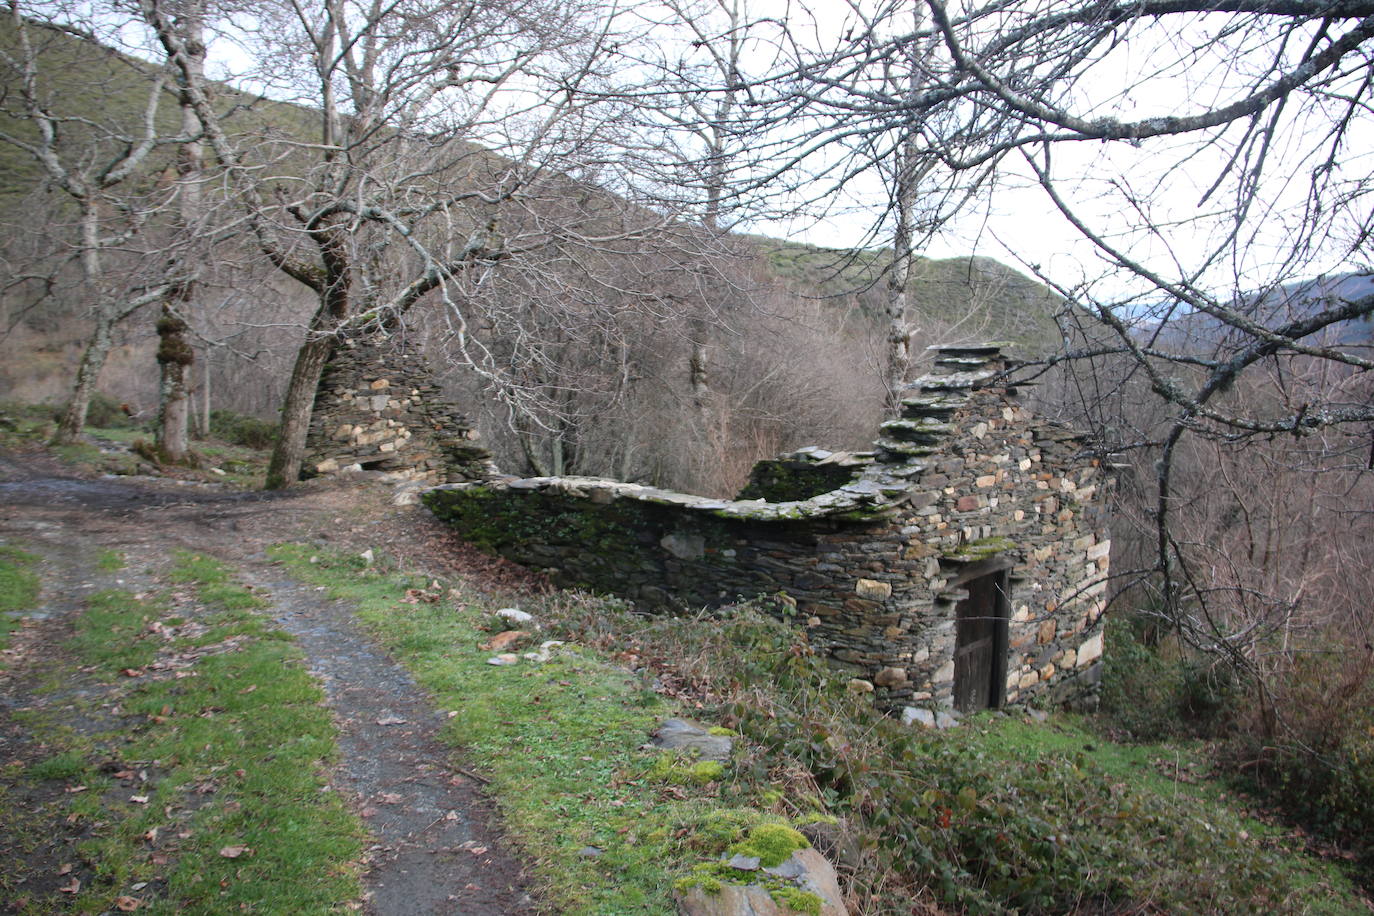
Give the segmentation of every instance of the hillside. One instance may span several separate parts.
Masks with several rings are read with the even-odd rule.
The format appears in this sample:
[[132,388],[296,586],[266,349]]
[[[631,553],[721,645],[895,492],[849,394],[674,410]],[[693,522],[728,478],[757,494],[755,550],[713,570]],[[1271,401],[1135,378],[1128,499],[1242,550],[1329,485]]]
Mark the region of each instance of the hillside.
[[[1374,274],[1367,272],[1349,272],[1309,280],[1293,281],[1274,288],[1241,296],[1230,305],[1238,313],[1266,327],[1281,327],[1291,322],[1299,321],[1337,303],[1362,299],[1374,294]],[[1173,317],[1161,338],[1170,345],[1198,352],[1224,351],[1249,342],[1250,337],[1218,319],[1200,312]],[[1313,345],[1350,347],[1374,347],[1374,324],[1367,320],[1336,322],[1304,342]]]
[[[99,163],[101,155],[112,157],[124,149],[126,140],[139,132],[157,70],[144,61],[105,46],[64,32],[34,25],[29,36],[38,60],[38,94],[43,105],[63,121],[61,141],[76,153],[89,144],[92,148],[86,158]],[[241,141],[271,131],[313,141],[313,115],[304,109],[218,84],[215,102],[236,135]],[[11,144],[0,142],[0,202],[11,208],[41,185],[45,174],[33,156]],[[3,118],[2,132],[27,143],[38,136],[32,124],[23,118],[13,69],[6,67],[0,73],[0,114]],[[170,83],[162,88],[155,124],[160,135],[170,137],[180,131],[180,116],[175,89]],[[12,57],[17,54],[17,35],[13,22],[7,17],[0,21],[0,52]],[[154,152],[155,166],[146,171],[158,179],[171,158],[171,146]]]
[[[1016,270],[984,255],[941,259],[918,257],[912,272],[910,296],[916,310],[913,320],[919,327],[947,332],[951,339],[1010,341],[1020,346],[1023,355],[1044,355],[1059,344],[1060,334],[1053,317],[1064,301],[1051,289]],[[887,270],[892,256],[888,250],[826,248],[754,235],[748,237],[770,277],[808,295],[855,303],[870,321],[881,322]]]
[[[738,261],[718,268],[682,262],[671,242],[647,259],[628,251],[596,255],[608,274],[621,267],[668,301],[686,303],[712,285],[726,290],[712,344],[712,385],[727,423],[709,437],[713,454],[683,458],[670,442],[683,431],[691,395],[684,390],[688,308],[666,319],[643,312],[630,293],[619,302],[599,300],[603,313],[541,314],[541,289],[517,279],[502,288],[511,303],[477,323],[499,365],[516,373],[518,358],[531,368],[518,384],[541,390],[551,415],[527,424],[537,432],[519,434],[486,383],[454,365],[443,316],[415,313],[416,331],[455,397],[477,415],[505,466],[517,467],[544,451],[550,466],[588,472],[733,493],[757,457],[811,443],[863,449],[870,442],[880,400],[874,354],[880,349],[882,280],[886,253],[830,250],[758,237],[739,237],[731,247]],[[264,265],[252,245],[230,239],[201,282],[211,306],[200,313],[198,402],[271,419],[279,401],[311,297]],[[1046,351],[1058,340],[1051,317],[1058,303],[1045,287],[988,258],[923,259],[912,281],[919,345],[977,338],[1017,341],[1029,355]],[[86,294],[69,263],[54,283],[13,285],[0,298],[0,388],[15,400],[53,402],[64,398],[85,331]],[[74,132],[127,134],[140,115],[150,75],[147,65],[57,31],[39,29],[48,97],[74,119]],[[0,193],[17,216],[0,229],[0,246],[15,269],[26,269],[36,248],[48,252],[43,270],[70,254],[69,205],[60,192],[44,191],[36,165],[21,150],[0,143],[0,168],[9,179]],[[226,123],[245,148],[269,144],[284,155],[272,167],[290,180],[293,145],[314,141],[313,111],[219,87],[214,100],[229,116]],[[101,384],[106,393],[149,414],[157,399],[151,310],[124,323]],[[598,219],[635,219],[633,205],[568,179],[568,212],[591,226]],[[539,354],[507,353],[507,343],[534,330],[552,338]],[[486,152],[468,159],[451,178],[457,191],[496,157]],[[158,123],[170,133],[178,116],[174,96],[165,92]],[[150,189],[170,176],[161,164],[142,181]],[[109,140],[91,155],[113,155],[119,143]],[[539,220],[565,212],[556,204],[540,208]],[[12,25],[0,25],[0,41],[13,45]],[[612,276],[599,289],[620,295]],[[566,333],[578,347],[559,342]]]

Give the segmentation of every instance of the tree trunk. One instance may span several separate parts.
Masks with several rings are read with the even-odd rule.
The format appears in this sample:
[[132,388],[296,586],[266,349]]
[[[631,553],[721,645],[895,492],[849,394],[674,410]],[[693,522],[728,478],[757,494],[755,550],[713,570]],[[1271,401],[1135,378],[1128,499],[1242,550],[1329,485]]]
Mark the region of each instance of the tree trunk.
[[884,372],[885,406],[889,414],[896,415],[900,409],[900,401],[911,363],[911,339],[915,330],[908,321],[909,308],[908,293],[914,260],[915,212],[920,175],[915,168],[915,137],[909,136],[900,144],[894,167],[894,190],[895,220],[892,265],[888,277],[886,311],[888,323]]
[[207,345],[202,362],[202,375],[201,404],[198,435],[202,438],[209,438],[211,431],[211,405],[212,401],[210,356],[211,358],[211,351]]
[[336,338],[331,335],[309,337],[299,350],[283,405],[278,436],[270,461],[265,485],[265,489],[282,489],[299,480],[315,397],[323,369],[336,345]]
[[103,265],[100,257],[99,216],[96,204],[89,197],[81,199],[81,255],[82,275],[87,289],[97,291],[98,298],[95,310],[95,327],[81,359],[71,399],[51,440],[52,445],[68,445],[76,442],[85,424],[90,402],[95,391],[99,376],[113,343],[113,331],[116,311],[113,304],[98,292],[103,281]]
[[694,407],[703,422],[709,417],[709,407],[710,391],[708,365],[708,336],[710,332],[709,322],[694,315],[688,318],[691,352],[689,358],[689,381]]
[[[196,254],[174,257],[169,265],[172,287],[163,303],[162,316],[157,325],[160,341],[157,357],[160,373],[157,443],[161,458],[172,463],[185,463],[189,456],[188,428],[191,409],[188,390],[194,360],[194,350],[188,338],[189,327],[183,317],[193,309],[196,286],[194,266]],[[203,173],[203,150],[200,141],[179,144],[177,151],[178,196],[174,230],[188,245],[194,236],[201,216],[201,181]],[[189,82],[202,79],[206,50],[203,40],[203,15],[198,2],[186,5],[177,22],[187,53],[189,74],[181,75],[180,109],[183,135],[196,136],[201,128],[187,88]]]
[[85,424],[90,402],[95,391],[98,378],[112,346],[114,322],[109,318],[108,309],[103,308],[97,311],[96,326],[81,359],[72,396],[50,441],[51,445],[69,445],[77,441]]
[[[159,392],[159,411],[157,429],[157,443],[160,459],[171,463],[184,463],[189,457],[188,424],[190,409],[188,382],[195,353],[187,338],[188,325],[164,302],[162,315],[156,326],[160,338],[157,354],[161,377]],[[179,292],[172,294],[172,298],[181,299]]]

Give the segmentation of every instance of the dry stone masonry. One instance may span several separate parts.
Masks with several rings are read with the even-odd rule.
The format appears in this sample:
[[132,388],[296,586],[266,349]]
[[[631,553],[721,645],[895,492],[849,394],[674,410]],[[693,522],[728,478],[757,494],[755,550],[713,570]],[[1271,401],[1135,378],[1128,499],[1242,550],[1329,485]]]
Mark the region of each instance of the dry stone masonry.
[[771,593],[780,613],[803,624],[812,643],[887,708],[917,710],[973,710],[1041,698],[1054,702],[1092,702],[1099,679],[1108,557],[1103,470],[1075,431],[1032,415],[1007,380],[1008,362],[996,346],[937,347],[935,371],[912,384],[899,418],[885,422],[872,455],[803,450],[759,467],[745,495],[768,498],[718,500],[596,478],[505,479],[437,487],[424,494],[425,503],[469,540],[515,561],[552,572],[564,582],[602,589],[655,607],[719,605]]
[[322,375],[309,434],[303,476],[331,475],[350,470],[382,470],[399,479],[410,479],[434,484],[485,479],[496,474],[488,452],[477,443],[478,432],[453,404],[444,401],[418,352],[408,352],[399,340],[346,340],[337,347]]

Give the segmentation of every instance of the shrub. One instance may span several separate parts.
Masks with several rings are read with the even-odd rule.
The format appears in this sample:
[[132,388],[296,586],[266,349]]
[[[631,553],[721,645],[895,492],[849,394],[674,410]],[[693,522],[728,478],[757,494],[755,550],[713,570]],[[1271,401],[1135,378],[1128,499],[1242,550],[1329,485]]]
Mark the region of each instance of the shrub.
[[[139,421],[128,415],[125,404],[106,394],[96,391],[92,396],[87,410],[86,426],[103,429],[136,429],[143,425]],[[52,408],[50,414],[53,421],[59,421],[65,413],[70,402],[65,402]]]
[[1156,618],[1140,613],[1124,613],[1113,619],[1112,634],[1106,648],[1100,709],[1112,725],[1136,741],[1155,741],[1184,736],[1212,737],[1224,732],[1237,715],[1243,698],[1231,670],[1180,648],[1176,640],[1160,632]]
[[1344,649],[1332,649],[1343,641],[1333,633],[1321,642],[1325,650],[1298,655],[1282,679],[1282,688],[1271,695],[1267,708],[1254,710],[1246,728],[1237,728],[1224,748],[1236,772],[1244,774],[1247,788],[1263,795],[1314,833],[1348,846],[1357,857],[1365,886],[1374,886],[1374,841],[1368,829],[1374,822],[1374,649],[1346,645]]
[[233,444],[252,449],[268,449],[275,443],[278,431],[278,425],[252,416],[242,414],[229,410],[220,409],[211,411],[210,428],[211,436]]

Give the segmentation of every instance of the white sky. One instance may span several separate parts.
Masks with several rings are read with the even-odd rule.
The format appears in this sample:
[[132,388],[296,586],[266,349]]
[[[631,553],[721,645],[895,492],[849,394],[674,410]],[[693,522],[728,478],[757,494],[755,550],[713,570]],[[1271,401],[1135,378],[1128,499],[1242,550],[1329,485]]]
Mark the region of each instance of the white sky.
[[[1123,144],[1061,143],[1054,152],[1058,191],[1084,219],[1130,255],[1170,278],[1196,269],[1204,254],[1218,249],[1230,227],[1214,217],[1226,211],[1227,197],[1206,194],[1228,158],[1220,147],[1196,155],[1184,169],[1173,167],[1196,143],[1194,139],[1150,141],[1137,150]],[[1226,90],[1245,83],[1247,70],[1269,65],[1273,47],[1234,46],[1214,35],[1218,17],[1136,34],[1095,71],[1091,97],[1076,100],[1077,111],[1131,118],[1194,113],[1235,97]],[[1024,164],[1010,163],[984,207],[972,207],[945,228],[924,253],[935,258],[980,253],[1011,264],[1036,265],[1057,282],[1071,286],[1104,273],[1103,256],[1056,210]],[[1249,213],[1251,224],[1235,255],[1213,262],[1204,277],[1218,289],[1253,289],[1283,270],[1306,206],[1309,177],[1317,163],[1310,157],[1331,123],[1328,115],[1302,116],[1296,100],[1283,112],[1288,120],[1272,145],[1265,181]],[[832,247],[852,246],[864,240],[883,195],[875,179],[845,188],[855,207],[814,224],[754,225],[751,230]],[[1335,165],[1335,174],[1353,187],[1374,171],[1374,130],[1368,119],[1354,124]],[[813,31],[823,43],[848,28],[852,15],[845,0],[804,0],[821,24]],[[1309,271],[1350,269],[1361,264],[1341,257],[1343,239],[1335,238],[1315,253]],[[754,13],[813,21],[790,0],[747,0]],[[1125,295],[1139,283],[1118,271],[1102,285],[1113,295]],[[1356,199],[1346,222],[1368,220],[1369,204]],[[1134,231],[1146,216],[1164,231],[1152,235]]]
[[[1200,199],[1225,157],[1218,151],[1201,157],[1188,169],[1168,171],[1175,158],[1161,151],[1168,143],[1153,143],[1137,151],[1123,145],[1064,144],[1056,149],[1056,172],[1068,178],[1058,188],[1094,224],[1137,256],[1169,275],[1187,269],[1187,262],[1208,248],[1217,225],[1196,221]],[[989,200],[950,223],[923,253],[931,257],[983,254],[1008,263],[1037,266],[1060,284],[1071,285],[1103,273],[1102,257],[1053,207],[1023,167],[1004,172]],[[1101,98],[1078,100],[1083,107],[1113,106],[1126,115],[1185,113],[1215,101],[1225,81],[1247,63],[1244,56],[1227,62],[1223,46],[1210,62],[1204,57],[1151,80],[1148,92],[1133,91],[1130,74],[1159,60],[1178,60],[1178,47],[1208,46],[1200,31],[1158,31],[1149,41],[1135,40],[1116,51],[1121,81],[1111,85],[1110,72],[1093,87]],[[1208,279],[1220,288],[1232,283],[1254,287],[1291,240],[1295,209],[1300,211],[1306,188],[1305,168],[1301,163],[1303,133],[1324,130],[1326,120],[1296,121],[1276,148],[1267,185],[1256,209],[1260,230],[1244,247],[1244,260],[1214,265]],[[868,242],[884,196],[876,175],[852,179],[824,217],[748,223],[745,230],[839,249]],[[854,14],[846,0],[744,0],[751,18],[771,17],[787,23],[794,37],[806,36],[820,47],[835,40],[849,25]],[[1374,130],[1366,123],[1355,126],[1338,168],[1353,181],[1374,171]],[[1155,238],[1126,233],[1133,219],[1127,194],[1148,200],[1154,222],[1170,227],[1166,235]],[[247,70],[247,55],[225,40],[213,44],[212,72],[221,78]],[[1107,285],[1126,293],[1132,285],[1124,278],[1108,278]],[[1329,259],[1317,265],[1328,270],[1352,265]],[[264,89],[239,80],[245,90]],[[635,12],[653,9],[640,4]],[[1205,208],[1218,208],[1214,199]]]

